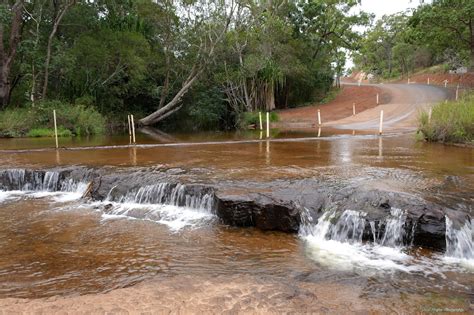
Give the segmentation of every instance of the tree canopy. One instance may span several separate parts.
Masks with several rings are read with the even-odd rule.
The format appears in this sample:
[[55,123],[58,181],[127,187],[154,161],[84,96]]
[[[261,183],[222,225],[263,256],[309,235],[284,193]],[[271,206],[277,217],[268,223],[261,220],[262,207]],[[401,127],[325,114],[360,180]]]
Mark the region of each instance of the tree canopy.
[[384,17],[376,22],[374,26],[369,29],[362,40],[360,49],[354,56],[355,64],[361,69],[385,77],[400,75],[407,75],[417,69],[437,64],[444,63],[453,69],[466,66],[474,70],[474,2],[470,0],[434,0],[429,3],[424,3],[412,12],[404,12]]
[[155,124],[166,119],[171,123],[176,116],[187,119],[195,127],[233,127],[242,112],[291,107],[323,98],[330,88],[336,75],[340,75],[345,56],[344,49],[354,49],[359,46],[360,34],[353,30],[355,26],[367,25],[371,16],[364,13],[354,13],[351,9],[360,4],[359,0],[199,0],[94,0],[9,0],[0,4],[0,61],[2,65],[0,76],[0,109],[10,107],[35,107],[48,100],[58,100],[69,104],[86,103],[94,107],[111,120],[127,113],[134,113],[143,125]]

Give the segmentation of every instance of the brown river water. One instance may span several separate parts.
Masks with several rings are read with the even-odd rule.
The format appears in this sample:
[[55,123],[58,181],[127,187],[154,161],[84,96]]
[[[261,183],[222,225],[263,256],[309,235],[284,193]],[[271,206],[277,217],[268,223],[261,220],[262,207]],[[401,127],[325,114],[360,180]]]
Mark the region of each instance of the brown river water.
[[[142,293],[149,298],[160,299],[149,292],[159,287],[166,288],[162,303],[171,309],[181,305],[176,301],[191,298],[205,299],[206,308],[199,307],[188,309],[195,312],[228,310],[240,303],[240,311],[288,311],[284,305],[297,312],[334,310],[339,312],[377,310],[433,311],[452,308],[468,313],[474,309],[474,260],[452,262],[441,254],[418,248],[389,248],[358,244],[322,242],[306,236],[225,226],[209,213],[197,213],[176,207],[160,207],[149,210],[163,213],[160,221],[101,213],[94,202],[80,201],[78,193],[0,192],[0,307],[4,298],[22,298],[33,299],[59,296],[70,298],[92,294],[112,299],[116,289],[137,290],[133,295]],[[261,140],[258,132],[238,134],[139,135],[137,146],[128,147],[128,136],[109,137],[80,140],[61,140],[63,150],[43,149],[51,146],[51,139],[0,139],[0,165],[1,169],[18,168],[48,168],[71,165],[118,167],[122,168],[147,166],[182,169],[197,174],[192,178],[265,182],[282,179],[327,177],[352,181],[377,188],[416,193],[449,206],[467,208],[471,216],[474,191],[474,149],[417,142],[412,135],[391,135],[380,138],[369,134],[336,134],[332,131],[323,131],[318,139],[317,131],[303,132],[274,132],[271,141]],[[261,304],[261,308],[246,308],[241,304],[244,297],[249,305]],[[212,287],[226,286],[221,291],[213,293]],[[199,287],[207,289],[199,296]],[[267,305],[282,306],[271,310]],[[240,294],[231,294],[238,287]],[[189,288],[183,288],[183,283],[189,283]]]

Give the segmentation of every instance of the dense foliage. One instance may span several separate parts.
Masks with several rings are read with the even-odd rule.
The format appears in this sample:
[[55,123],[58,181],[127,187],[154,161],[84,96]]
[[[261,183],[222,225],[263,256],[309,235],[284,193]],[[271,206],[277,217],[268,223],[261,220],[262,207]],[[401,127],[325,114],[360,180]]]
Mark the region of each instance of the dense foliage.
[[474,69],[474,0],[434,0],[429,2],[427,1],[412,12],[406,12],[384,17],[376,22],[374,26],[370,28],[360,45],[360,50],[355,54],[354,59],[357,68],[381,77],[392,77],[409,74],[420,68],[443,63],[447,65],[447,70],[455,69],[465,66]]
[[[297,106],[306,102],[323,99],[329,90],[335,76],[341,75],[345,59],[343,49],[354,49],[360,36],[352,30],[354,26],[368,24],[369,16],[364,13],[352,13],[351,9],[359,4],[360,0],[228,0],[181,1],[175,0],[30,0],[10,0],[0,3],[0,61],[2,68],[0,75],[0,108],[3,118],[19,110],[23,119],[42,121],[45,108],[74,113],[74,119],[82,119],[83,115],[91,115],[93,124],[98,123],[99,129],[103,129],[101,114],[110,122],[125,121],[127,113],[133,113],[143,125],[155,124],[163,120],[166,125],[207,129],[236,127],[243,113]],[[99,132],[83,120],[79,131],[64,121],[60,123],[74,133],[92,133]],[[21,125],[5,127],[5,123],[13,122],[3,120],[3,133],[24,134]],[[30,115],[42,116],[33,119]],[[33,124],[37,127],[49,127]]]
[[62,136],[79,135],[91,135],[103,133],[105,128],[105,121],[102,115],[90,105],[83,101],[74,105],[57,101],[42,101],[34,107],[14,108],[0,111],[0,136],[9,137],[31,136],[35,137],[44,136],[53,136],[54,128],[54,124],[52,112],[56,109],[57,118],[58,134]]

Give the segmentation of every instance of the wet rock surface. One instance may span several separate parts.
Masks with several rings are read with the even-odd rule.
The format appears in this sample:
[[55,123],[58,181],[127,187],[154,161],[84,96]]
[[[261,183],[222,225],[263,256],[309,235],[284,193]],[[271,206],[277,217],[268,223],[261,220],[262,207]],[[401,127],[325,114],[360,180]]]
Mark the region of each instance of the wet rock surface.
[[[51,191],[64,189],[63,182],[82,182],[89,183],[91,188],[85,197],[94,200],[109,200],[119,202],[130,195],[134,196],[144,187],[149,187],[146,198],[140,197],[134,201],[141,203],[169,203],[179,206],[200,205],[194,201],[190,203],[190,197],[199,200],[211,195],[212,201],[206,203],[224,224],[241,227],[256,227],[260,229],[296,233],[303,223],[304,214],[309,215],[314,223],[327,211],[341,212],[348,210],[364,212],[366,223],[362,240],[373,241],[374,236],[371,227],[375,227],[377,234],[383,234],[386,227],[386,220],[394,209],[401,209],[404,213],[404,245],[412,245],[441,250],[445,249],[446,215],[458,226],[469,220],[472,212],[472,205],[462,203],[457,210],[428,200],[422,196],[396,191],[389,191],[352,183],[342,180],[338,181],[313,178],[298,180],[277,180],[269,182],[231,181],[218,181],[200,182],[192,172],[183,169],[145,168],[100,168],[70,167],[45,170],[0,170],[0,190],[18,190],[25,189],[36,190],[47,189]],[[180,188],[180,196],[171,196]],[[155,193],[159,187],[159,196]]]

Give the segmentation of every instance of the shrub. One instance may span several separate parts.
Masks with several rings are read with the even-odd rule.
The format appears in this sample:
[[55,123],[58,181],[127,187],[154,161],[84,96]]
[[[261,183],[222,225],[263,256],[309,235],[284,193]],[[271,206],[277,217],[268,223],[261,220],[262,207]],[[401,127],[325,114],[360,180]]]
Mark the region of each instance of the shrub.
[[30,126],[34,125],[35,119],[33,111],[29,109],[24,109],[20,108],[18,109],[8,109],[4,111],[0,111],[0,136],[5,137],[19,137],[24,135],[30,128]]
[[[254,125],[258,126],[259,124],[259,112],[245,112],[243,113],[242,113],[239,120],[239,124],[241,128],[245,128],[250,125]],[[270,122],[277,122],[279,121],[279,117],[277,113],[275,112],[270,112]],[[262,112],[262,124],[266,124],[266,112]]]
[[441,103],[433,107],[432,112],[431,122],[429,121],[428,112],[422,112],[419,117],[419,132],[421,132],[425,140],[430,141],[461,143],[468,143],[474,141],[474,94],[469,94],[461,99],[460,101],[452,101],[445,103]]
[[0,136],[14,137],[27,136],[37,137],[44,136],[51,136],[50,132],[54,129],[53,110],[56,110],[58,130],[62,136],[81,135],[90,135],[103,133],[105,129],[105,120],[103,116],[92,107],[80,104],[74,105],[57,101],[43,101],[35,107],[11,109],[0,112]]

